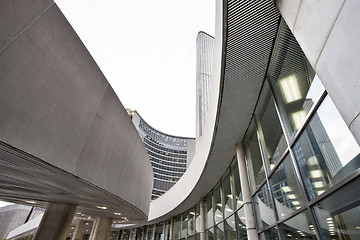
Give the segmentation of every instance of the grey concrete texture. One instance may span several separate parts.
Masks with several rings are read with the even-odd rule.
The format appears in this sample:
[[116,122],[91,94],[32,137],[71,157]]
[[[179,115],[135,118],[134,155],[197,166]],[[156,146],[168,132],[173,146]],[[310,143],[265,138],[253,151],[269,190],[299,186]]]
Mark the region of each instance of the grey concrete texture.
[[73,240],[82,240],[84,234],[85,222],[84,220],[78,220],[78,221],[76,225],[72,239]]
[[110,235],[110,231],[112,222],[112,219],[107,218],[99,217],[96,221],[91,233],[90,236],[89,240],[108,240]]
[[277,7],[281,13],[290,29],[293,31],[296,19],[299,9],[300,5],[302,0],[294,0],[290,1],[286,0],[275,0],[275,3]]
[[94,186],[102,189],[122,199],[141,211],[145,216],[148,212],[152,185],[152,174],[150,162],[142,142],[126,111],[99,68],[71,26],[56,5],[46,0],[34,1],[18,0],[12,1],[1,1],[0,14],[1,21],[0,28],[1,35],[0,70],[1,74],[0,91],[0,141],[29,154],[55,168],[65,171]]
[[359,13],[360,9],[360,2],[356,0],[322,0],[316,1],[306,0],[302,0],[299,7],[291,0],[279,0],[275,2],[286,22],[290,25],[295,17],[293,33],[332,99],[358,143],[360,144],[360,132],[358,126],[360,107],[360,86],[358,76],[358,70],[360,67],[360,49],[359,45],[360,37],[360,17]]
[[76,205],[67,204],[53,203],[49,203],[42,218],[39,226],[37,230],[33,239],[36,240],[64,240],[67,235],[74,215],[76,210]]
[[[0,0],[0,14],[1,18],[0,25],[0,49],[2,50],[9,41],[17,36],[21,32],[35,19],[45,10],[55,2],[52,0],[30,0],[26,1],[22,0]],[[21,13],[21,17],[19,17],[19,13]]]

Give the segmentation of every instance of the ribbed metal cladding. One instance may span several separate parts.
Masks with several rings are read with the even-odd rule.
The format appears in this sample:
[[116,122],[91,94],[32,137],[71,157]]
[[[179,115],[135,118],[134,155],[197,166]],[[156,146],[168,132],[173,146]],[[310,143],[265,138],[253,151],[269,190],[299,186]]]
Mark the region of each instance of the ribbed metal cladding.
[[214,43],[215,41],[213,37],[201,31],[198,35],[196,42],[196,105],[196,137],[197,139],[202,136],[203,127],[205,122],[206,116],[207,111],[210,98],[213,61]]
[[[222,35],[216,35],[215,40],[221,48],[223,58],[221,62],[222,66],[215,66],[213,70],[220,68],[223,75],[218,79],[213,78],[212,81],[220,81],[220,101],[218,105],[217,117],[213,143],[203,172],[197,184],[185,201],[180,204],[170,214],[162,216],[164,220],[168,216],[173,216],[181,213],[187,210],[198,202],[200,197],[206,196],[224,174],[235,155],[235,144],[243,139],[252,118],[266,74],[275,39],[278,31],[280,16],[278,11],[271,0],[233,0],[229,1],[222,1],[223,7],[223,18],[216,21],[222,21]],[[213,74],[217,77],[217,72]]]
[[224,29],[227,29],[226,35],[225,56],[225,65],[222,66],[224,74],[222,77],[223,85],[221,96],[219,117],[213,147],[209,157],[205,171],[211,174],[211,178],[207,177],[201,178],[198,183],[198,188],[201,196],[205,196],[221,177],[235,155],[235,144],[243,139],[252,118],[266,74],[275,39],[278,31],[280,16],[279,12],[273,4],[271,0],[232,0],[224,3],[224,10],[227,15],[224,20]]
[[[232,141],[236,142],[242,140],[247,127],[252,116],[253,111],[257,101],[257,97],[265,77],[274,41],[278,28],[280,15],[278,11],[271,0],[233,0],[227,2],[227,37],[225,66],[224,85],[223,93],[226,98],[221,107],[220,122],[226,123],[232,125],[222,128],[227,130],[226,137],[232,137]],[[225,117],[232,121],[222,121]]]

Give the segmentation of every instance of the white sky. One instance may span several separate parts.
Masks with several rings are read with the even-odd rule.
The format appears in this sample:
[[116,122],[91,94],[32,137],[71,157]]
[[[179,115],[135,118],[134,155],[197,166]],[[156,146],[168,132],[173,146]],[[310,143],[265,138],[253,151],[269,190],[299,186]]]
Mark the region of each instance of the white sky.
[[[215,0],[94,0],[54,0],[58,5],[81,39],[114,89],[125,108],[130,108],[137,111],[151,126],[165,133],[180,136],[195,137],[195,127],[196,47],[196,38],[199,31],[203,31],[214,36],[215,26]],[[8,204],[0,201],[0,207]]]
[[125,108],[130,108],[137,111],[150,125],[159,130],[173,135],[195,137],[195,132],[196,62],[196,38],[199,31],[204,31],[214,36],[215,21],[215,0],[119,0],[55,0],[58,5],[84,43],[106,77],[114,89]]

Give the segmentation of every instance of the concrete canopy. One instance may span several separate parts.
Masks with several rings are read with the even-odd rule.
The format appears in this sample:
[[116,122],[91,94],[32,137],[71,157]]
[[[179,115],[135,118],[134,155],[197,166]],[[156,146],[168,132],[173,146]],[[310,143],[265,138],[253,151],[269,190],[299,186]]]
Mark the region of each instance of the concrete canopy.
[[146,220],[149,208],[152,183],[152,169],[144,146],[126,111],[93,59],[72,28],[54,2],[49,0],[7,0],[1,1],[0,16],[0,113],[0,199],[16,203],[43,206],[48,202],[54,202],[76,204],[79,211],[110,218],[127,219],[131,222],[142,222]]

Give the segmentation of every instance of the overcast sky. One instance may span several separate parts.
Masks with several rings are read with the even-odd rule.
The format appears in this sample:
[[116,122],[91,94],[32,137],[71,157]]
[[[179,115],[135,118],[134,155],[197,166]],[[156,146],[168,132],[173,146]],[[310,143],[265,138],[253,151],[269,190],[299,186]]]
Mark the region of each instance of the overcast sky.
[[175,135],[195,137],[195,84],[196,74],[195,70],[196,50],[196,38],[199,31],[204,31],[214,36],[215,0],[102,0],[55,0],[58,5],[88,49],[119,97],[125,108],[130,108],[137,111],[150,125],[163,132]]
[[[75,0],[54,0],[58,5],[85,45],[114,89],[125,108],[130,108],[137,111],[151,126],[165,133],[180,136],[195,137],[195,84],[196,74],[195,70],[196,50],[196,38],[199,31],[203,31],[214,36],[215,16],[215,0]],[[0,207],[7,204],[0,202]]]

